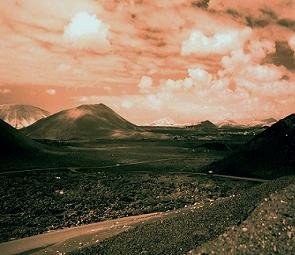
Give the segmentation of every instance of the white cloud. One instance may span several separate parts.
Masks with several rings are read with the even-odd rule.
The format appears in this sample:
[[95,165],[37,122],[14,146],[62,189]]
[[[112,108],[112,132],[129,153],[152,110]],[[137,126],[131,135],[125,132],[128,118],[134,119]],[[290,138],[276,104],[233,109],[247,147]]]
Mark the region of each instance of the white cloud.
[[194,68],[192,69],[188,69],[188,73],[189,75],[195,82],[203,84],[207,84],[211,82],[212,78],[212,75],[210,74],[205,70],[201,68]]
[[146,93],[150,92],[151,88],[152,88],[153,80],[151,77],[147,76],[142,76],[142,77],[138,85],[139,88],[141,93]]
[[46,92],[47,94],[52,95],[52,96],[56,94],[56,90],[54,89],[47,89]]
[[258,65],[249,65],[251,66],[247,66],[244,70],[244,76],[249,80],[250,80],[258,82],[269,82],[278,80],[282,77],[282,73],[275,67],[274,66]]
[[193,30],[187,40],[183,41],[182,45],[181,50],[182,55],[188,55],[194,53],[199,55],[220,54],[226,54],[234,50],[242,48],[244,44],[249,37],[251,33],[251,28],[245,28],[242,30],[229,30],[225,32],[221,32],[210,35],[205,35],[202,31],[198,30]]
[[[245,79],[254,82],[258,85],[262,82],[271,82],[279,80],[283,75],[280,68],[273,65],[261,65],[260,63],[261,61],[269,51],[273,47],[261,47],[253,49],[251,44],[250,46],[250,50],[247,54],[242,50],[238,50],[234,51],[228,56],[224,56],[221,61],[223,69],[218,72],[220,77],[229,77],[234,78]],[[260,58],[257,57],[260,56]]]
[[0,87],[0,94],[7,94],[11,93],[11,90],[9,89],[5,89],[7,88],[1,89]]
[[94,47],[93,43],[99,44],[99,46],[103,47],[110,46],[107,37],[108,35],[109,25],[105,24],[94,15],[92,15],[87,12],[80,12],[75,15],[71,20],[71,21],[65,29],[64,33],[64,37],[68,40],[75,46],[81,48],[85,48]]

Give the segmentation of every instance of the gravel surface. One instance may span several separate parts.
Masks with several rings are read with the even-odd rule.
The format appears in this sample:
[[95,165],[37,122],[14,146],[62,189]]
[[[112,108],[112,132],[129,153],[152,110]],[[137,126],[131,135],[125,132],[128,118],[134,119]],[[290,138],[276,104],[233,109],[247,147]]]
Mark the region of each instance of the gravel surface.
[[166,175],[133,173],[112,171],[74,172],[65,170],[61,171],[36,172],[1,176],[0,195],[0,242],[21,238],[63,228],[76,226],[134,215],[178,209],[187,206],[192,205],[196,202],[203,203],[223,197],[238,193],[240,189],[246,189],[254,185],[248,182],[219,179],[211,179],[205,176]]
[[214,240],[207,243],[195,250],[188,253],[192,255],[207,254],[279,254],[295,254],[295,184],[291,184],[285,189],[271,195],[262,202],[253,212],[250,217],[239,226],[234,226]]
[[250,189],[242,194],[223,199],[207,204],[201,208],[196,207],[186,210],[180,211],[169,218],[164,220],[160,220],[150,223],[144,224],[105,241],[97,246],[84,249],[74,254],[149,254],[153,255],[160,254],[185,254],[191,250],[217,237],[231,227],[240,225],[264,199],[268,198],[272,194],[295,182],[295,177],[286,177],[257,186]]

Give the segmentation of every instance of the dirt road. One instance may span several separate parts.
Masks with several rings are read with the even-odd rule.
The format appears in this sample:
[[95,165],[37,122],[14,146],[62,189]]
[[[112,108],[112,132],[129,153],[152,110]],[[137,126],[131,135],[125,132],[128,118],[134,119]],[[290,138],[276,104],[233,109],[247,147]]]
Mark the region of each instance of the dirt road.
[[0,254],[3,255],[26,254],[58,254],[60,255],[90,245],[100,242],[107,238],[111,237],[129,229],[138,224],[155,219],[163,217],[167,214],[164,213],[153,213],[127,217],[90,224],[82,226],[63,229],[42,234],[21,239],[11,241],[0,244]]

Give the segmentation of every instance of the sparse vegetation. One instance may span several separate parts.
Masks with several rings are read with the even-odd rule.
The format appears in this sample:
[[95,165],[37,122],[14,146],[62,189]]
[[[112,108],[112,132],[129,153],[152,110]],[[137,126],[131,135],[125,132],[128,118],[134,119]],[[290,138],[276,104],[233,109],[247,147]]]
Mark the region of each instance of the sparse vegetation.
[[33,235],[50,230],[96,222],[108,219],[153,212],[172,210],[197,203],[202,204],[237,192],[250,186],[249,183],[211,179],[207,177],[194,177],[183,175],[144,174],[113,171],[100,171],[74,172],[67,170],[63,171],[53,171],[37,173],[26,173],[2,176],[2,181],[0,189],[0,209],[1,213],[0,230],[1,241]]
[[[71,254],[91,255],[92,254],[110,254],[114,255],[121,254],[145,254],[154,255],[159,254],[180,255],[185,254],[191,250],[223,233],[232,226],[241,224],[265,198],[267,198],[273,193],[295,182],[294,177],[290,178],[284,178],[268,183],[256,186],[238,195],[207,204],[203,207],[188,210],[178,214],[177,213],[164,220],[158,220],[138,226],[126,232],[122,233],[107,240],[96,246],[83,249],[77,252]],[[220,250],[216,249],[216,254],[220,254]],[[254,253],[245,253],[249,255]]]

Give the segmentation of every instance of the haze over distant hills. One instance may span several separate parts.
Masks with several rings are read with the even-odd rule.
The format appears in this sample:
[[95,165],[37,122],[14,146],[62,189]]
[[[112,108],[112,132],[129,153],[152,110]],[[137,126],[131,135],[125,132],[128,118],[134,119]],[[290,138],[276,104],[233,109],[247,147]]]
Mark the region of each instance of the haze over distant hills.
[[206,120],[198,122],[177,123],[172,119],[168,117],[164,117],[164,118],[159,119],[145,125],[146,126],[167,127],[191,127],[189,128],[196,127],[200,127],[210,123],[211,129],[214,125],[214,128],[242,128],[261,127],[265,127],[270,126],[276,122],[277,120],[273,118],[270,118],[259,120],[237,121],[228,119],[218,122],[211,122],[210,120]]
[[46,117],[50,115],[50,113],[40,108],[33,106],[29,105],[17,104],[7,104],[3,105],[0,105],[0,119],[1,119],[8,123],[12,126],[18,129],[26,127],[41,119]]
[[292,173],[293,175],[295,172],[295,114],[292,114],[277,122],[256,136],[243,146],[240,150],[226,158],[209,166],[210,169],[219,172],[236,175],[252,175],[266,178],[270,178]]
[[33,138],[44,139],[87,139],[105,138],[116,137],[120,137],[133,132],[140,131],[141,129],[135,125],[129,122],[116,113],[111,109],[103,104],[95,104],[93,105],[82,105],[78,107],[62,111],[40,120],[23,130],[25,134]]
[[265,119],[259,120],[254,120],[241,122],[229,119],[224,120],[215,124],[221,128],[229,128],[233,127],[242,128],[253,127],[257,127],[270,126],[276,122],[277,122],[277,120],[273,118],[269,118]]

